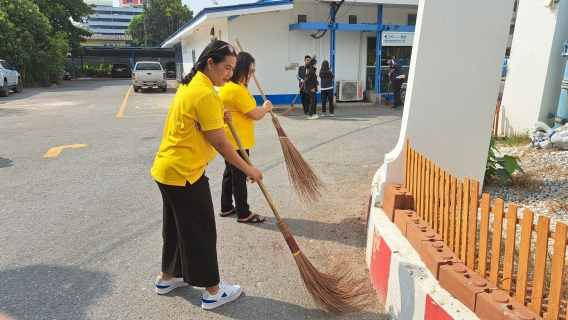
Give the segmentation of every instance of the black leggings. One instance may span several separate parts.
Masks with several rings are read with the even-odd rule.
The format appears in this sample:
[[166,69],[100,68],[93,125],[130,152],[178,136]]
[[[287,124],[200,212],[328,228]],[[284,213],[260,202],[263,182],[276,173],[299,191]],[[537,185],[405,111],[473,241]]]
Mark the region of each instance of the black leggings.
[[217,285],[220,281],[216,247],[216,229],[213,204],[207,176],[203,175],[192,185],[188,181],[184,187],[167,185],[157,182],[163,198],[163,227],[162,272],[177,278],[182,277],[187,284],[200,287],[209,287]]
[[[230,211],[234,208],[233,203],[233,196],[234,196],[236,207],[236,212],[239,219],[244,219],[250,216],[251,213],[247,199],[248,198],[247,183],[247,177],[245,173],[227,161],[225,161],[225,170],[223,174],[221,200],[221,211],[226,212]],[[237,151],[238,154],[244,159],[240,151]],[[249,154],[249,150],[245,149],[246,153]]]
[[309,116],[314,116],[312,115],[316,114],[317,96],[316,92],[309,92],[310,105],[309,106]]
[[330,114],[333,114],[334,113],[333,94],[333,89],[330,89],[326,90],[321,90],[322,104],[322,113],[326,113],[326,100],[330,101],[329,102],[329,108]]

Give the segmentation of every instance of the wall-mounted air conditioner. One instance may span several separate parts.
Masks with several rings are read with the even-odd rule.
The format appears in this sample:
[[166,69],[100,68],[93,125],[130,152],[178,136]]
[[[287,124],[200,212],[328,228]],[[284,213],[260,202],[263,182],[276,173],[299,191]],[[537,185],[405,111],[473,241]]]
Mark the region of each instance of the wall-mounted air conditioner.
[[336,93],[338,101],[358,101],[363,100],[363,81],[349,81],[343,80],[337,82],[336,87]]

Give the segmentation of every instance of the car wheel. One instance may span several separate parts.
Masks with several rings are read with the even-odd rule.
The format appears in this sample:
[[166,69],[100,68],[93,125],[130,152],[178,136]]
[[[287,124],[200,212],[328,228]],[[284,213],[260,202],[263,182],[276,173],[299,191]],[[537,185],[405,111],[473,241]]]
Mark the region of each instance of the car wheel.
[[163,87],[162,90],[164,92],[168,91],[167,90],[167,87]]
[[134,87],[135,92],[139,92],[140,93],[142,91],[141,88],[142,87]]
[[406,91],[404,88],[401,92],[401,99],[403,104],[405,103]]
[[18,79],[18,83],[16,87],[14,87],[13,91],[16,93],[21,93],[23,89],[23,83],[21,79]]
[[1,91],[0,92],[0,96],[5,97],[7,97],[9,94],[9,89],[7,81],[5,79],[4,84]]

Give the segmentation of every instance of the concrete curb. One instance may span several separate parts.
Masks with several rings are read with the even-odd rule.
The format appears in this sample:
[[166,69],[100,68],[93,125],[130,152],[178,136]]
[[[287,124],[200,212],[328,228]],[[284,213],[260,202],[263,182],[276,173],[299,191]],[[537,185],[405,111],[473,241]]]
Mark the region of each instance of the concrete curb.
[[371,198],[367,229],[367,264],[369,268],[371,281],[381,301],[392,316],[397,319],[458,319],[462,320],[479,319],[472,311],[442,288],[423,262],[418,254],[402,234],[388,218],[382,209],[374,207],[377,192],[372,192]]

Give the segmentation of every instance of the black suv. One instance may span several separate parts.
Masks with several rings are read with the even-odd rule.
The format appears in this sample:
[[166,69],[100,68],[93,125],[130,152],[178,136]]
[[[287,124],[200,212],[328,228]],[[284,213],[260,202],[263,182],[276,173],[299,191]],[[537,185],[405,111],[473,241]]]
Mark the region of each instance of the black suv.
[[118,63],[119,64],[114,64],[112,68],[111,75],[112,78],[123,77],[131,77],[131,73],[130,69],[126,64],[122,64]]
[[166,62],[165,68],[167,76],[167,77],[171,78],[175,78],[176,76],[176,66],[175,62],[168,62],[167,64]]

